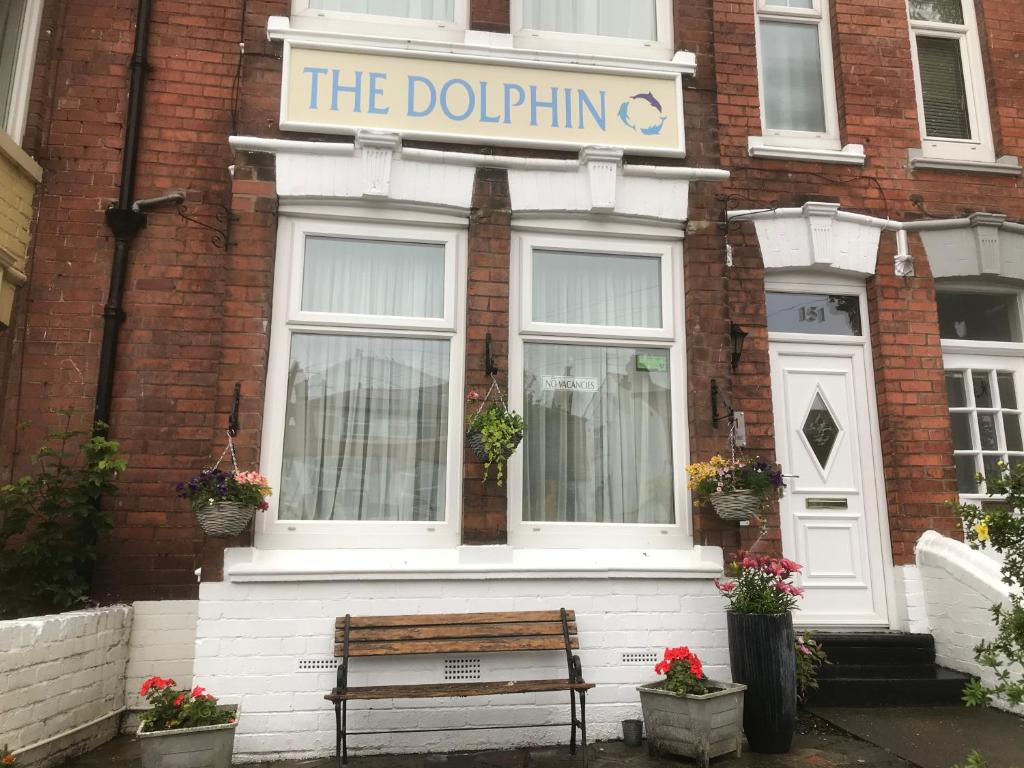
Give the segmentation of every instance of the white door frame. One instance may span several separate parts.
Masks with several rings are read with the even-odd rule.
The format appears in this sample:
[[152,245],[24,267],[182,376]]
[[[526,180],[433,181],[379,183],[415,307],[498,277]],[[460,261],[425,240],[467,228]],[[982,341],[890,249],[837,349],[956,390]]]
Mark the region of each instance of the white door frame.
[[[875,534],[880,550],[883,580],[880,586],[884,591],[889,627],[896,630],[901,626],[897,601],[887,499],[881,450],[881,440],[871,342],[866,286],[863,278],[832,273],[782,271],[767,271],[765,277],[765,291],[857,295],[860,302],[862,326],[861,337],[775,332],[768,332],[769,348],[774,344],[795,343],[828,347],[845,346],[857,346],[863,348],[864,371],[870,433],[864,441],[870,444],[875,476],[875,492],[878,502],[875,518],[865,520],[866,526],[873,524]],[[798,610],[794,615],[795,622],[800,625]],[[774,413],[775,390],[772,386],[772,397]]]

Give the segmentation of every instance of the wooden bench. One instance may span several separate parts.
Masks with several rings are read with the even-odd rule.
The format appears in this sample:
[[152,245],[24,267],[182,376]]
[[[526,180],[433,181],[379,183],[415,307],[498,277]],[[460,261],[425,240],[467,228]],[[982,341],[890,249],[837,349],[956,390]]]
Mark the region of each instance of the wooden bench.
[[[347,736],[387,733],[417,733],[441,730],[481,730],[491,728],[517,728],[525,726],[498,726],[443,729],[414,729],[395,731],[347,732],[347,702],[359,700],[439,698],[564,691],[570,693],[571,723],[541,723],[537,725],[571,725],[570,753],[575,755],[577,727],[580,732],[584,768],[586,764],[585,693],[595,685],[584,682],[579,657],[572,652],[579,648],[574,611],[555,611],[357,617],[337,617],[334,655],[341,658],[337,676],[337,687],[324,698],[334,703],[336,718],[336,754],[342,766],[347,763]],[[347,683],[351,657],[403,656],[417,654],[468,654],[522,651],[565,651],[568,675],[566,679],[536,679],[490,682],[472,682],[349,687]],[[576,707],[576,695],[579,699],[579,718]]]

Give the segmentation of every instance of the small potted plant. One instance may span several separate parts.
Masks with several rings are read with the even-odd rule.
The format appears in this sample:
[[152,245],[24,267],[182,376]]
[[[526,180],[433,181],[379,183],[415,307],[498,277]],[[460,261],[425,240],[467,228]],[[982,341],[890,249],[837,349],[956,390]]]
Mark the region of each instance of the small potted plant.
[[781,471],[776,467],[758,458],[737,458],[727,459],[719,454],[704,462],[688,465],[689,487],[699,502],[710,502],[718,515],[725,520],[747,520],[758,514],[766,503],[780,497],[785,485]]
[[231,765],[235,732],[238,720],[238,707],[218,705],[217,699],[198,686],[189,691],[176,689],[174,680],[153,676],[142,684],[139,694],[146,698],[152,708],[141,716],[137,736],[140,741],[143,768],[166,768],[170,765],[180,768],[227,768]]
[[751,750],[762,753],[785,753],[790,749],[797,718],[797,674],[795,656],[795,637],[791,612],[804,592],[792,583],[793,576],[803,567],[785,558],[759,557],[741,552],[731,567],[734,578],[727,581],[716,580],[715,584],[728,601],[727,620],[730,660],[733,679],[746,685],[749,691],[744,708],[743,725]]
[[178,495],[190,501],[204,532],[210,537],[231,537],[242,533],[253,517],[257,509],[266,510],[268,506],[266,499],[272,492],[265,477],[257,472],[227,472],[215,467],[203,471],[186,483],[182,483],[177,486]]
[[655,667],[655,672],[666,676],[664,681],[638,687],[650,749],[656,753],[666,753],[695,758],[701,768],[707,768],[711,758],[732,752],[739,756],[742,749],[742,728],[745,685],[709,680],[704,674],[700,658],[686,646],[666,649],[663,659]]
[[[503,486],[506,462],[514,453],[523,438],[525,427],[522,417],[517,413],[508,409],[502,400],[487,405],[485,397],[476,413],[467,418],[467,442],[471,450],[484,464],[483,482],[488,479],[490,468],[494,465],[496,473],[496,485]],[[467,397],[468,401],[480,400],[479,394],[473,390]]]

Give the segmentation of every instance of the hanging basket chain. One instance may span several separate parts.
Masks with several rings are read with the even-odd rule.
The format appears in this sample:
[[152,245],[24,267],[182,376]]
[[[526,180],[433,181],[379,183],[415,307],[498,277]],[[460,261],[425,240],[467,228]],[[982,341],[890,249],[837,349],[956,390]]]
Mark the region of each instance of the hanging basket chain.
[[492,394],[497,393],[497,397],[503,409],[507,411],[507,405],[495,374],[491,374],[491,384],[486,394],[480,401],[476,414],[479,415],[483,410],[488,401],[491,399]]
[[235,474],[239,474],[239,468],[237,462],[237,458],[232,436],[230,430],[226,431],[227,439],[227,444],[219,459],[211,469],[218,470],[226,455],[230,454],[232,469]]

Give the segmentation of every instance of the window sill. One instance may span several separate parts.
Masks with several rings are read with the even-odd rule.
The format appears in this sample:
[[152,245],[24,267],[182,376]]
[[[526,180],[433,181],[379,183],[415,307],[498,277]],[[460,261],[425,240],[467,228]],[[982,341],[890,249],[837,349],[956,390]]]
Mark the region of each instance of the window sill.
[[26,153],[7,133],[0,129],[0,156],[11,162],[23,176],[37,183],[42,181],[43,173],[41,166]]
[[849,144],[840,149],[831,149],[781,146],[768,144],[770,137],[750,136],[748,140],[748,152],[751,157],[758,159],[774,159],[789,160],[801,162],[815,162],[863,166],[866,160],[863,145],[855,144]]
[[955,160],[924,157],[920,149],[909,149],[909,163],[911,170],[934,170],[960,172],[967,172],[1014,176],[1022,176],[1022,169],[1019,159],[1012,156],[1003,156],[992,162],[983,162],[964,160]]
[[717,547],[698,547],[682,550],[635,550],[601,549],[577,550],[519,549],[508,546],[462,546],[440,550],[406,549],[400,550],[269,550],[254,548],[228,549],[225,554],[226,581],[244,583],[367,580],[373,581],[410,580],[507,580],[553,578],[605,579],[611,578],[662,579],[710,579],[721,575],[724,563],[722,550]]

